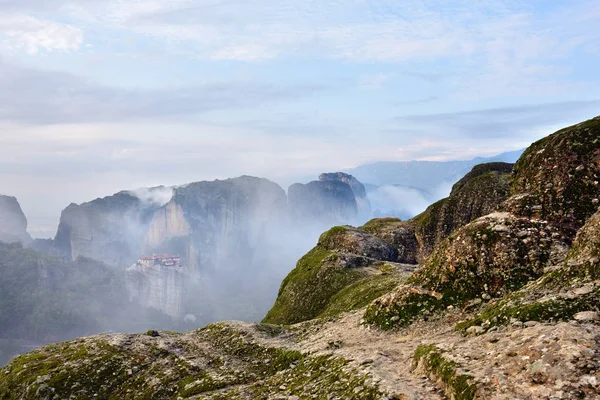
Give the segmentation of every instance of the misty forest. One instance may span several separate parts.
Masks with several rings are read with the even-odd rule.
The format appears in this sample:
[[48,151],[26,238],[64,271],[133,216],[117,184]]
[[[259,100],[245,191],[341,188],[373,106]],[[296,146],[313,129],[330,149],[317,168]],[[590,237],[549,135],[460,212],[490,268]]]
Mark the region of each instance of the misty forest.
[[596,0],[471,2],[464,0],[277,1],[201,0],[0,0],[0,400],[600,400],[600,89],[597,70],[600,59],[600,6]]

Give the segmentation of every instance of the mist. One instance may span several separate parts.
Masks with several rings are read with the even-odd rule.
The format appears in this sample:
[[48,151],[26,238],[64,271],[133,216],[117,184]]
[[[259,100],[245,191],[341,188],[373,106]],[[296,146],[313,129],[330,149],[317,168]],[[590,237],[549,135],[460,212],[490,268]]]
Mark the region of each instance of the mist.
[[385,185],[372,188],[368,192],[368,196],[371,202],[373,210],[373,217],[396,217],[405,220],[409,219],[421,213],[430,205],[435,202],[448,196],[452,188],[453,182],[445,182],[429,191],[425,191],[420,189],[398,185]]
[[[6,362],[7,355],[27,350],[26,346],[33,346],[104,332],[143,332],[149,329],[187,331],[221,320],[238,320],[259,322],[273,305],[283,280],[300,258],[316,245],[321,234],[335,225],[361,225],[373,216],[397,216],[408,219],[424,210],[433,201],[448,194],[450,185],[441,185],[430,193],[407,187],[388,185],[372,188],[361,202],[371,202],[373,212],[359,212],[356,195],[346,199],[318,190],[338,190],[329,182],[318,185],[294,185],[301,192],[293,197],[278,185],[265,179],[241,177],[223,181],[201,182],[175,187],[162,186],[122,191],[114,195],[69,207],[64,211],[55,241],[34,241],[33,248],[51,254],[59,260],[42,273],[36,265],[30,265],[32,282],[37,273],[43,275],[35,281],[41,286],[28,291],[41,293],[41,298],[55,298],[59,315],[79,315],[69,327],[63,326],[50,335],[36,333],[30,327],[19,330],[0,329],[0,362]],[[166,253],[180,256],[182,270],[161,267],[140,268],[137,262],[140,257]],[[41,326],[49,324],[53,312],[33,303],[31,312]],[[67,297],[69,290],[81,293],[81,300],[75,303]],[[15,342],[15,337],[26,339]]]

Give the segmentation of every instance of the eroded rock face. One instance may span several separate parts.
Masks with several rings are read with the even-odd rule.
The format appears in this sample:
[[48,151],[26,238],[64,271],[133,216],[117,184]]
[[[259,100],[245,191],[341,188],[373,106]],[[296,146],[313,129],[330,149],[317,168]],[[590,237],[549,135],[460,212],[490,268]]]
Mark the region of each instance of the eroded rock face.
[[129,300],[146,308],[151,308],[171,317],[174,321],[180,321],[184,315],[184,271],[177,268],[166,268],[159,265],[152,265],[144,266],[136,264],[126,270],[125,277]]
[[516,174],[512,192],[517,196],[507,204],[506,208],[517,214],[532,218],[543,219],[569,230],[574,234],[597,209],[600,199],[600,116],[584,122],[561,130],[535,143],[527,149],[515,166]]
[[500,297],[523,286],[529,281],[542,275],[544,268],[562,262],[568,251],[568,246],[565,242],[567,238],[557,229],[546,223],[533,221],[525,218],[519,218],[507,213],[494,213],[481,218],[456,231],[434,251],[420,271],[411,278],[412,282],[418,283],[429,289],[462,299],[476,298],[486,294],[495,297]]
[[160,206],[152,203],[145,203],[134,195],[128,192],[121,192],[114,195],[79,205],[71,204],[63,211],[54,244],[60,253],[73,260],[80,256],[86,257],[101,261],[111,266],[123,268],[134,263],[142,253],[144,236],[147,231],[153,215]]
[[0,241],[7,243],[18,242],[25,244],[29,244],[32,240],[30,236],[27,232],[27,220],[16,198],[2,195],[0,195]]
[[415,227],[412,222],[405,222],[395,218],[381,218],[372,220],[360,228],[361,229],[377,237],[394,246],[398,252],[397,262],[409,264],[416,264],[419,252],[419,244],[416,237]]
[[357,204],[358,212],[359,219],[368,219],[371,214],[371,205],[366,192],[365,186],[354,177],[351,175],[340,172],[335,173],[324,173],[319,176],[319,181],[340,181],[349,185],[354,193]]
[[398,257],[398,253],[397,249],[387,242],[377,237],[359,229],[349,226],[336,227],[321,235],[318,245],[325,250],[357,255],[383,261],[397,261]]
[[600,210],[586,222],[579,232],[565,262],[550,269],[540,278],[524,287],[520,290],[487,307],[475,317],[459,325],[461,329],[466,330],[473,326],[485,325],[486,330],[496,325],[507,325],[532,321],[544,322],[555,321],[567,321],[574,318],[578,315],[593,315],[600,310],[600,260],[598,256],[600,247]]
[[348,184],[340,180],[329,180],[325,181],[314,181],[307,184],[293,184],[288,190],[288,203],[290,212],[295,218],[300,220],[305,219],[316,221],[320,221],[324,225],[336,225],[340,223],[347,223],[355,221],[358,215],[358,207],[354,192]]
[[416,228],[416,233],[419,243],[419,261],[423,261],[433,250],[436,246],[457,229],[480,217],[495,211],[498,206],[510,195],[511,171],[512,164],[500,163],[491,163],[477,166],[454,186],[450,196],[432,205],[423,213],[412,219]]

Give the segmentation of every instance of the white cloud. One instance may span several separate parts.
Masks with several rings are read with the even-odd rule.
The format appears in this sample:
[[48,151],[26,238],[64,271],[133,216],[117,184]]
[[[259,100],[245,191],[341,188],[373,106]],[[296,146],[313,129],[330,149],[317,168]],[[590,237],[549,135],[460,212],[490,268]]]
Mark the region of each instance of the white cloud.
[[4,46],[10,50],[19,50],[24,51],[29,54],[35,54],[41,51],[76,51],[82,46],[84,38],[82,30],[74,26],[53,21],[36,18],[31,16],[14,14],[16,15],[0,15],[0,41]]

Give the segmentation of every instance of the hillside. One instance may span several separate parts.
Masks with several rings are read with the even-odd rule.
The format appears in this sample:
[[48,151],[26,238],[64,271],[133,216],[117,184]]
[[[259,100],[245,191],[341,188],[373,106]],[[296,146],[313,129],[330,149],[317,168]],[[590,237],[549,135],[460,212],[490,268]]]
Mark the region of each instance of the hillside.
[[56,342],[98,332],[142,329],[144,319],[151,323],[162,323],[171,320],[159,314],[152,315],[137,307],[130,304],[123,277],[104,264],[81,257],[74,262],[66,261],[23,248],[20,244],[0,244],[0,328],[0,364],[7,362],[13,354],[21,350],[19,344]]
[[282,283],[277,300],[262,324],[222,323],[184,334],[151,331],[136,335],[101,335],[49,346],[17,358],[0,371],[0,399],[78,398],[239,399],[458,399],[600,399],[600,117],[555,132],[528,149],[515,166],[495,163],[476,167],[455,185],[449,197],[412,220],[376,219],[359,228],[348,226],[335,227],[321,235],[316,246],[301,259]]

